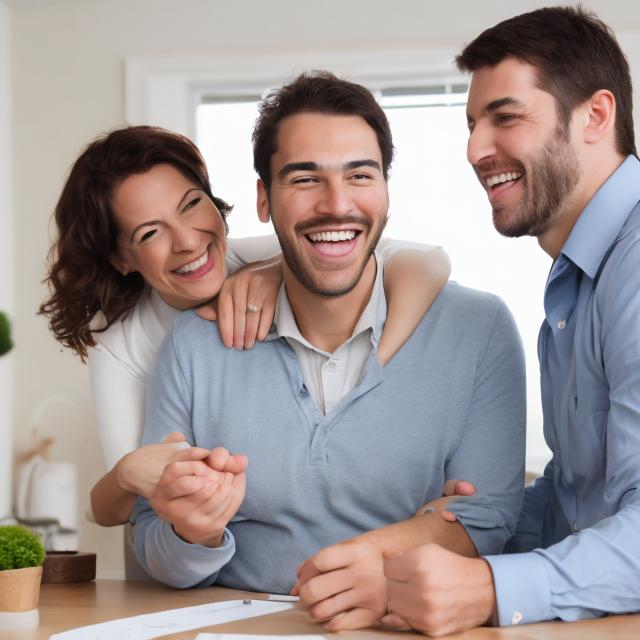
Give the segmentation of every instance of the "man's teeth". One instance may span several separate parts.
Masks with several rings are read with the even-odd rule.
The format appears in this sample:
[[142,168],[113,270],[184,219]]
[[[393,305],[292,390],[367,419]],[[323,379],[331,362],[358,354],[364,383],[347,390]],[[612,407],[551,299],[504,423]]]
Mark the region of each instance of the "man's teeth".
[[208,258],[208,252],[205,252],[201,257],[190,263],[174,271],[178,274],[185,274],[194,271],[203,266],[207,262]]
[[314,242],[335,242],[352,240],[356,235],[356,231],[352,230],[347,230],[343,231],[327,231],[308,234],[308,238]]
[[517,172],[508,172],[492,176],[486,179],[486,183],[487,187],[492,187],[498,184],[517,179],[521,177],[523,173]]

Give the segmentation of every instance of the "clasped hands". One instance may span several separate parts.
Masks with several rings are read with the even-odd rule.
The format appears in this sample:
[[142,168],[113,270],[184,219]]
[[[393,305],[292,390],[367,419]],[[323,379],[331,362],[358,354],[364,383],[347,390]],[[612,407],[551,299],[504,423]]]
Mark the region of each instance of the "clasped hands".
[[150,504],[160,518],[170,523],[175,533],[186,542],[216,548],[222,544],[225,527],[237,512],[245,497],[247,459],[246,455],[232,454],[222,447],[209,450],[191,446],[180,456],[166,465],[149,499]]
[[[434,636],[452,633],[487,623],[495,612],[495,599],[493,581],[489,565],[482,559],[464,557],[433,543],[410,549],[400,554],[385,554],[384,538],[364,534],[353,539],[324,548],[301,564],[297,571],[297,579],[291,591],[309,610],[311,617],[323,623],[330,632],[378,625],[394,629],[415,629]],[[445,496],[469,495],[476,491],[472,484],[452,482],[445,486]],[[440,499],[429,504],[437,505],[436,516],[453,523],[456,517],[446,510],[446,501]]]

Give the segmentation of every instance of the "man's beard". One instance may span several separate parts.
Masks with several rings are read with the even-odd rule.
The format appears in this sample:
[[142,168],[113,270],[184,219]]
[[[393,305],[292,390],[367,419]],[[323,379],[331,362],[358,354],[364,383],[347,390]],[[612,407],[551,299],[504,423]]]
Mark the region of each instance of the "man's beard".
[[[321,217],[298,224],[294,227],[293,232],[296,242],[287,242],[287,237],[279,230],[276,222],[277,214],[271,218],[278,237],[284,259],[289,269],[297,280],[311,293],[318,295],[330,297],[337,297],[345,295],[354,289],[359,282],[372,254],[378,243],[386,224],[386,218],[380,223],[378,228],[374,230],[371,220],[362,216],[346,216],[339,218],[333,216]],[[372,234],[362,255],[362,260],[351,280],[332,286],[323,281],[323,274],[333,272],[329,271],[325,272],[316,269],[304,259],[297,240],[304,233],[304,229],[311,229],[315,227],[326,226],[344,225],[354,223],[364,227],[360,234]]]
[[568,131],[556,130],[553,135],[546,143],[536,158],[532,159],[527,170],[521,162],[509,163],[511,170],[522,171],[523,193],[521,204],[512,206],[520,209],[506,207],[493,209],[493,220],[496,230],[504,236],[513,237],[520,237],[524,235],[539,236],[545,232],[561,214],[563,206],[575,187],[580,177],[580,168],[575,151],[568,140]]

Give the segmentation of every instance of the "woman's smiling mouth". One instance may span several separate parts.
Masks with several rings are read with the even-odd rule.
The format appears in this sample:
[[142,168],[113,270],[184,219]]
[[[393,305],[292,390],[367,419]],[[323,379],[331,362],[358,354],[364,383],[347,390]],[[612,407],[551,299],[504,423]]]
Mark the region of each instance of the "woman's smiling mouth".
[[211,243],[201,256],[177,269],[173,270],[172,273],[181,277],[181,278],[196,279],[209,272],[213,266],[213,260],[211,254],[210,255]]

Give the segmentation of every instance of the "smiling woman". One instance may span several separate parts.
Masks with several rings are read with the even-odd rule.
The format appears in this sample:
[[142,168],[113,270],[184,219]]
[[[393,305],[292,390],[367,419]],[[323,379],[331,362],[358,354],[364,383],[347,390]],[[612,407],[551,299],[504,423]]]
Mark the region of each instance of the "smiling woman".
[[170,164],[159,164],[144,173],[128,176],[114,189],[112,200],[113,213],[118,229],[117,248],[111,262],[123,275],[137,271],[153,289],[171,306],[178,309],[187,309],[209,300],[220,288],[225,277],[226,230],[223,216],[209,196]]

